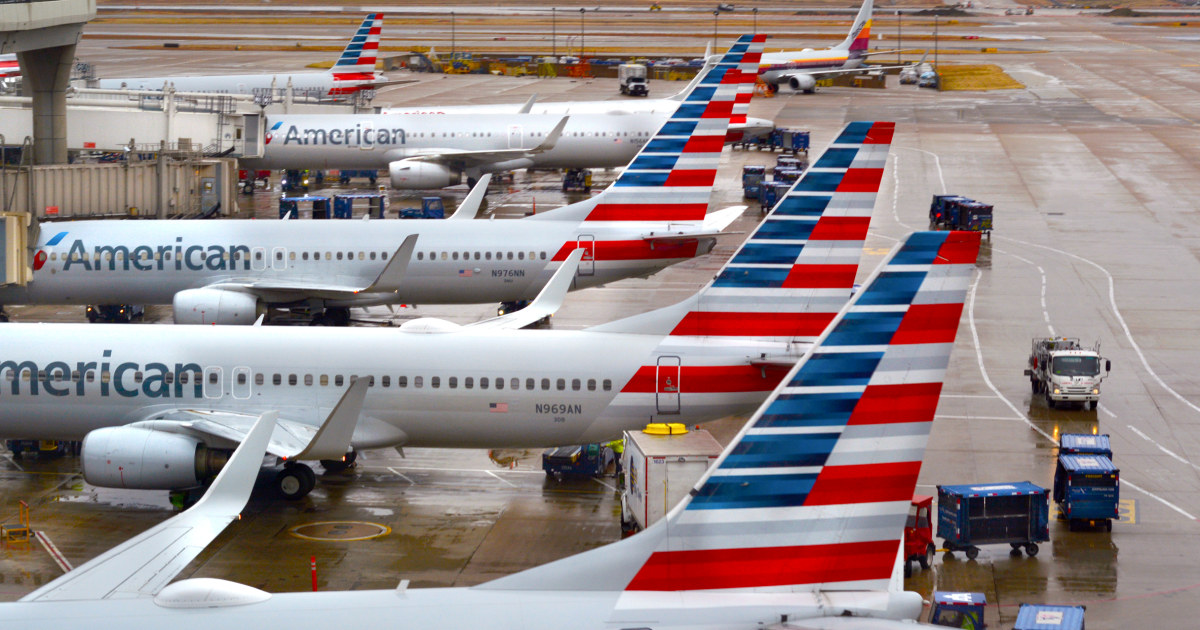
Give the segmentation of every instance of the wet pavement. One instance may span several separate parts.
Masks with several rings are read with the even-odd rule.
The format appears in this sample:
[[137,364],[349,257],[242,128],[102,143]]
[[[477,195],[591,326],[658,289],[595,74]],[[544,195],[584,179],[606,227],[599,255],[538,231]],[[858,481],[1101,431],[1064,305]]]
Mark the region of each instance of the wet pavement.
[[[1010,556],[1007,545],[984,546],[977,560],[937,557],[931,571],[917,570],[907,586],[926,594],[936,589],[984,591],[991,627],[1010,628],[1020,602],[1085,604],[1090,628],[1191,627],[1200,612],[1200,522],[1200,335],[1199,261],[1200,137],[1200,55],[1192,42],[1177,40],[1178,30],[1126,25],[1100,18],[1033,16],[1006,22],[1005,33],[1039,35],[1046,53],[990,56],[1027,89],[987,93],[938,93],[890,83],[887,90],[824,89],[817,94],[755,99],[750,115],[812,130],[814,147],[823,147],[848,119],[896,120],[897,131],[868,240],[863,276],[904,232],[925,228],[930,195],[950,191],[996,205],[996,231],[984,247],[917,490],[932,495],[935,485],[1022,480],[1051,486],[1057,436],[1065,432],[1109,433],[1122,479],[1122,516],[1111,531],[1069,531],[1064,521],[1051,521],[1050,538],[1036,557]],[[320,589],[392,588],[403,578],[418,586],[473,584],[615,540],[619,533],[613,478],[558,482],[543,476],[536,452],[500,453],[411,449],[402,457],[393,451],[367,452],[351,473],[322,475],[315,491],[299,503],[284,503],[260,488],[243,518],[183,573],[225,578],[276,591],[311,589],[309,557],[316,556]],[[0,517],[11,522],[17,499],[32,500],[34,527],[47,532],[66,558],[76,565],[169,515],[164,493],[114,493],[83,486],[72,460],[45,461],[0,459]],[[1097,410],[1048,409],[1022,376],[1031,338],[1055,334],[1097,341],[1114,366]],[[551,326],[577,328],[673,302],[697,289],[732,252],[740,236],[722,239],[713,255],[668,269],[648,280],[629,280],[571,295]],[[532,93],[579,99],[615,96],[615,81],[464,76],[438,77],[383,91],[376,104],[483,102],[495,97],[521,103]],[[0,552],[0,599],[15,599],[59,573],[49,555],[36,544]],[[538,173],[492,193],[495,211],[510,217],[565,202],[552,173]],[[313,541],[289,533],[299,525],[327,522],[379,524],[391,533],[359,541]],[[772,155],[726,151],[713,207],[740,204],[739,173],[743,163],[774,163]],[[471,321],[491,314],[492,304],[466,307],[425,306],[395,315],[376,308],[363,317],[379,321],[421,315]],[[19,319],[82,320],[79,308],[13,309]],[[260,216],[271,216],[275,193],[261,192],[252,202]],[[745,232],[760,216],[754,204],[731,230]],[[86,39],[79,55],[104,55],[103,43]],[[732,418],[716,425],[726,439],[740,422]],[[169,320],[169,308],[150,309],[149,320]],[[654,82],[659,95],[677,87]]]

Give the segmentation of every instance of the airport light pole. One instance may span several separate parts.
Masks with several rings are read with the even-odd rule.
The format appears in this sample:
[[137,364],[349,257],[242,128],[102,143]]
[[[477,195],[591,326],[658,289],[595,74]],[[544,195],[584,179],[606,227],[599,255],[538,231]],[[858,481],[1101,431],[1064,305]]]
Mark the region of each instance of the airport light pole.
[[581,17],[580,53],[579,57],[582,62],[585,51],[585,23],[586,9],[582,7],[579,9]]
[[758,33],[757,26],[757,16],[759,9],[756,7],[752,9],[753,19],[753,33],[756,34]]

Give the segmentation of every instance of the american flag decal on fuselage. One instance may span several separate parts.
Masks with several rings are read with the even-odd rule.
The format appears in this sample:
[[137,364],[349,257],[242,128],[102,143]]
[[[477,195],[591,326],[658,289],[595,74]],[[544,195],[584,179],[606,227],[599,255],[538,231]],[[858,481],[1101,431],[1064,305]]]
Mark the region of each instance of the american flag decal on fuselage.
[[807,357],[794,367],[685,501],[658,526],[640,535],[656,535],[655,549],[626,587],[631,591],[668,591],[739,589],[790,591],[886,589],[895,563],[908,510],[979,247],[979,233],[925,232],[910,235],[833,323]]

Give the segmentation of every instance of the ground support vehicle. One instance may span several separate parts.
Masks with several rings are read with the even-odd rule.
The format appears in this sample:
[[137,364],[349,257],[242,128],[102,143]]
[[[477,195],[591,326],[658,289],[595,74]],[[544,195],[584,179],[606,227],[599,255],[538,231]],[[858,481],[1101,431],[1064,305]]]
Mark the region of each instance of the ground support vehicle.
[[590,193],[592,182],[592,171],[589,169],[567,169],[564,173],[562,184],[562,192],[580,191],[586,193]]
[[1113,456],[1109,434],[1061,434],[1059,441],[1059,455],[1080,454],[1087,454],[1102,455],[1112,460]]
[[622,64],[618,66],[618,74],[619,90],[621,94],[635,96],[648,96],[647,70],[646,66],[639,64]]
[[978,544],[1009,544],[1016,555],[1022,547],[1031,558],[1039,552],[1037,543],[1049,540],[1048,525],[1049,506],[1047,490],[1029,482],[996,483],[995,484],[938,486],[938,516],[937,537],[943,538],[947,558],[955,551],[963,550],[968,559],[975,559],[979,553]]
[[763,213],[767,212],[775,206],[779,199],[783,198],[791,188],[792,184],[784,182],[772,181],[765,181],[760,186],[758,199]]
[[24,453],[32,453],[40,459],[52,459],[67,455],[79,455],[82,442],[78,441],[18,439],[17,440],[5,440],[5,446],[14,457],[19,457]]
[[1059,456],[1054,480],[1053,499],[1060,506],[1061,518],[1067,519],[1069,529],[1073,531],[1081,526],[1100,527],[1111,532],[1113,519],[1117,518],[1119,503],[1119,471],[1107,456],[1091,454],[1067,454]]
[[646,528],[660,519],[686,495],[722,452],[722,446],[705,430],[689,431],[681,424],[651,424],[641,431],[626,431],[622,467],[625,473],[621,497],[621,520],[622,532],[627,535]]
[[1098,403],[1101,383],[1111,370],[1111,360],[1104,360],[1105,376],[1100,376],[1101,358],[1098,343],[1090,349],[1084,349],[1078,338],[1050,337],[1051,338],[1033,338],[1027,368],[1023,373],[1029,377],[1033,394],[1043,394],[1048,408],[1053,408],[1060,402],[1081,403],[1084,408],[1095,408]]
[[341,185],[348,185],[352,179],[367,179],[372,187],[377,185],[378,170],[359,170],[343,169],[338,171],[338,180]]
[[1012,630],[1085,630],[1085,606],[1065,606],[1021,603],[1015,623]]
[[270,170],[255,170],[239,169],[239,184],[242,190],[246,194],[251,194],[256,188],[262,188],[264,189],[269,187]]
[[743,167],[742,174],[742,179],[743,197],[748,198],[757,199],[759,194],[759,190],[766,176],[766,167],[761,165],[748,165]]
[[984,619],[984,611],[986,604],[986,596],[982,593],[935,591],[928,621],[931,625],[955,628],[977,630],[987,628]]
[[444,202],[441,197],[431,196],[422,198],[422,208],[402,208],[397,211],[400,219],[441,219],[445,218]]
[[542,458],[542,467],[547,475],[560,479],[566,476],[602,476],[607,473],[609,467],[615,465],[615,456],[613,450],[606,444],[594,443],[590,444],[549,448],[543,451]]
[[904,533],[904,577],[910,577],[912,573],[913,562],[917,562],[925,570],[929,569],[936,551],[936,547],[933,542],[932,519],[933,496],[915,495],[912,500]]
[[957,195],[934,195],[930,208],[930,226],[937,229],[980,232],[986,234],[990,240],[994,207],[971,199]]
[[87,305],[85,309],[86,316],[90,323],[104,322],[109,323],[131,323],[134,319],[144,317],[144,305],[136,304],[104,304],[100,305]]
[[310,216],[314,219],[324,219],[329,218],[330,204],[331,198],[324,196],[311,196],[306,194],[298,197],[281,197],[279,204],[279,215],[281,219],[300,219],[301,204],[310,206]]
[[[354,217],[354,207],[356,202],[365,202],[365,214],[373,218],[385,218],[387,202],[387,195],[382,193],[347,193],[345,194],[337,194],[332,197],[333,205],[333,218],[342,219],[349,219]],[[440,198],[436,198],[440,202]]]

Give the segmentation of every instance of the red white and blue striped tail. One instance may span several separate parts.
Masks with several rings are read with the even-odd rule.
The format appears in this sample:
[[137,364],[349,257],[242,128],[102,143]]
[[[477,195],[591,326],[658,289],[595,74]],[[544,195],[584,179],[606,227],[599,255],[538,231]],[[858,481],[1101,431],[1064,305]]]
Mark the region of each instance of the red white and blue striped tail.
[[373,13],[367,15],[358,30],[344,50],[341,56],[329,71],[337,74],[350,72],[374,74],[381,35],[381,31],[384,17],[382,13]]
[[691,299],[655,312],[603,325],[599,329],[727,339],[750,338],[767,341],[811,343],[823,332],[851,294],[894,131],[893,122],[851,122],[778,203],[710,283]]
[[923,232],[910,235],[889,257],[822,335],[813,350],[795,365],[691,492],[662,520],[627,540],[476,587],[491,588],[621,590],[631,593],[699,591],[749,592],[888,591],[899,551],[902,535],[980,244],[979,232]]
[[580,212],[585,223],[612,222],[704,222],[727,130],[733,116],[747,114],[766,35],[742,35],[716,65],[705,70],[705,75],[672,115],[640,151],[612,185],[592,199],[547,213],[544,218],[560,218],[567,212]]

